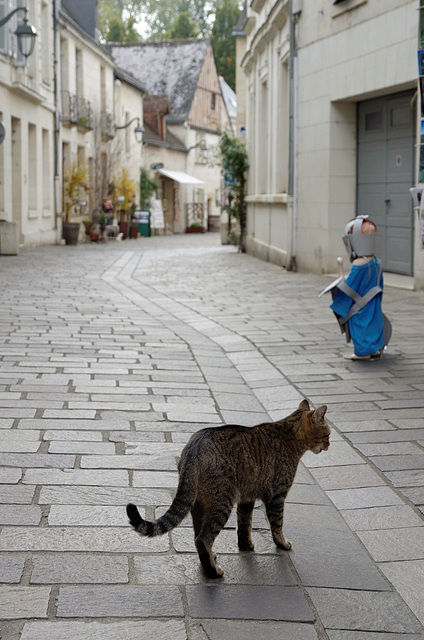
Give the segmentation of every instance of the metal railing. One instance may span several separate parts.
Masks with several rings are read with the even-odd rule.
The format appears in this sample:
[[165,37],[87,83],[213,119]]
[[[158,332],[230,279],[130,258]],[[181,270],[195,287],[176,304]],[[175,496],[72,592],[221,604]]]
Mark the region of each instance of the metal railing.
[[61,90],[62,106],[62,122],[79,126],[88,129],[93,129],[93,115],[90,101],[70,92],[66,90]]
[[66,90],[61,90],[62,108],[62,121],[73,124],[77,124],[78,118],[78,97]]
[[77,125],[84,128],[89,129],[93,129],[93,115],[90,101],[77,95]]
[[204,203],[186,203],[186,227],[197,226],[205,227],[204,212]]

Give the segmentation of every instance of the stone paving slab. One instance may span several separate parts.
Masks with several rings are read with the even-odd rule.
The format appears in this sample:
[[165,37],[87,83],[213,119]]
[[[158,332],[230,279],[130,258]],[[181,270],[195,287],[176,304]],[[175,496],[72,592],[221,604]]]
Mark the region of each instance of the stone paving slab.
[[358,540],[345,523],[342,517],[331,507],[308,505],[287,505],[285,534],[292,540],[293,546],[289,554],[291,560],[304,586],[321,586],[351,589],[378,590],[382,591],[390,590],[390,586],[374,565]]
[[201,621],[202,627],[206,632],[209,640],[221,640],[224,638],[231,638],[231,640],[245,640],[249,639],[264,640],[297,640],[318,640],[318,636],[316,631],[312,625],[292,623],[271,623],[253,622],[235,621],[209,620],[207,621]]
[[1,502],[4,504],[8,504],[8,503],[16,505],[23,504],[31,504],[35,491],[35,487],[20,485],[7,485],[3,484],[1,487]]
[[368,632],[385,632],[405,634],[421,633],[422,626],[396,593],[387,592],[383,593],[362,591],[348,591],[340,589],[317,589],[311,588],[307,590],[326,629],[339,629]]
[[37,525],[40,523],[42,515],[40,507],[36,505],[0,505],[0,525],[17,525],[26,526]]
[[363,531],[357,532],[360,538],[376,562],[403,560],[415,560],[424,559],[424,527],[412,527],[407,528],[372,531]]
[[302,591],[297,587],[237,586],[202,586],[188,586],[186,590],[189,612],[193,618],[218,618],[246,620],[257,620],[312,622],[316,619]]
[[421,622],[424,623],[424,601],[422,587],[424,576],[424,560],[412,561],[383,563],[379,565],[382,571],[405,601]]
[[6,586],[0,585],[0,619],[8,620],[11,619],[37,618],[47,618],[47,611],[50,593],[50,589],[45,587],[38,587]]
[[372,632],[368,631],[366,633],[354,631],[347,631],[339,630],[335,631],[329,630],[328,633],[329,640],[422,640],[423,636],[420,634],[408,634]]
[[108,584],[129,583],[129,567],[127,558],[119,555],[114,556],[103,554],[84,554],[58,553],[56,554],[37,554],[32,556],[33,567],[30,579],[30,584],[76,584],[80,583],[97,584]]
[[24,567],[25,559],[18,556],[0,555],[0,574],[2,583],[19,583],[21,579]]
[[22,530],[18,527],[3,527],[0,533],[0,551],[49,551],[88,552],[131,553],[147,550],[153,552],[167,552],[170,547],[168,536],[147,539],[136,535],[129,527],[125,529],[109,527],[54,527],[48,528],[26,527]]
[[24,625],[21,640],[70,640],[117,640],[140,640],[144,638],[160,638],[160,640],[186,640],[187,638],[184,622],[180,620],[136,620],[138,621],[100,622],[29,622]]
[[152,618],[180,618],[184,616],[183,604],[179,588],[172,586],[141,586],[129,585],[119,586],[77,586],[61,587],[57,599],[57,614],[59,618]]
[[162,489],[129,488],[101,487],[97,486],[91,487],[76,486],[72,487],[60,486],[42,487],[40,495],[39,503],[47,505],[51,504],[66,505],[119,505],[123,506],[130,502],[136,503],[138,505],[164,504],[169,505],[172,501],[170,492]]
[[385,482],[374,470],[364,463],[360,465],[348,465],[341,467],[330,467],[314,468],[310,470],[312,475],[324,490],[348,489],[369,487],[384,486]]
[[[65,505],[52,505],[48,517],[48,524],[52,526],[87,526],[91,527],[112,526],[127,526],[127,517],[123,506],[72,505],[67,504]],[[145,514],[144,509],[140,508],[140,512],[143,518]]]
[[398,505],[400,506],[373,507],[362,509],[345,510],[341,511],[342,516],[353,531],[362,531],[377,530],[398,529],[404,527],[420,527],[424,526],[423,520],[414,511],[409,505]]

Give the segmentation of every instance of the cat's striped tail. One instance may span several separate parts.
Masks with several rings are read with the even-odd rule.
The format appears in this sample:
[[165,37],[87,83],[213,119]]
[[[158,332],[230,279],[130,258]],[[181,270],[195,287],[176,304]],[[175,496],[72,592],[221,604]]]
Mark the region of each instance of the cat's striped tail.
[[190,486],[191,491],[185,492],[178,490],[176,497],[166,513],[157,520],[153,522],[145,521],[141,516],[136,506],[130,502],[126,509],[130,523],[133,527],[140,535],[150,537],[158,536],[170,531],[180,524],[183,519],[187,516],[194,502],[195,493]]

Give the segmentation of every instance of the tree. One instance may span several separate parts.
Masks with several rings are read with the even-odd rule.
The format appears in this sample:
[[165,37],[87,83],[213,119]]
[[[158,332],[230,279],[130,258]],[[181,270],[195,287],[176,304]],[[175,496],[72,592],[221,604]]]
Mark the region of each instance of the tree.
[[240,12],[238,0],[217,0],[215,20],[212,29],[212,38],[216,62],[219,75],[221,75],[234,91],[235,89],[235,38],[232,34],[233,29],[239,17]]
[[167,39],[175,39],[194,38],[198,36],[199,32],[188,11],[180,13],[176,20],[171,27],[169,31],[167,31],[166,36]]
[[135,27],[140,19],[141,13],[141,0],[100,0],[98,12],[98,24],[102,39],[111,42],[130,42],[139,41],[141,38]]
[[247,215],[246,197],[247,183],[248,157],[246,147],[238,138],[229,136],[225,131],[221,137],[219,147],[219,152],[221,167],[221,171],[224,177],[225,189],[227,196],[227,204],[223,207],[228,213],[230,223],[232,215],[238,220],[240,227],[239,251],[246,252],[245,242]]
[[140,173],[140,206],[141,210],[151,211],[151,199],[157,189],[157,184],[155,180],[151,178],[149,172],[145,168],[141,168]]
[[178,18],[180,14],[188,12],[200,35],[205,36],[210,32],[210,17],[213,13],[216,0],[140,0],[144,13],[144,17],[149,29],[148,38],[151,40],[158,40],[166,38],[166,35]]

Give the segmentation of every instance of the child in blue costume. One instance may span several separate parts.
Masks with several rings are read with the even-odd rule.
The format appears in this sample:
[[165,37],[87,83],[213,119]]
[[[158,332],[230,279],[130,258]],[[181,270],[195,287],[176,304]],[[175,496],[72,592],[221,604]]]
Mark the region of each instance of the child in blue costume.
[[345,281],[342,269],[342,259],[338,258],[340,279],[334,283],[332,293],[334,298],[330,307],[338,318],[342,331],[346,331],[346,336],[348,341],[352,340],[354,348],[353,360],[366,360],[380,356],[383,348],[387,343],[385,335],[385,323],[382,308],[382,302],[383,280],[380,260],[374,255],[375,251],[376,225],[364,216],[360,216],[347,224],[345,232],[344,241],[352,262],[352,267]]

